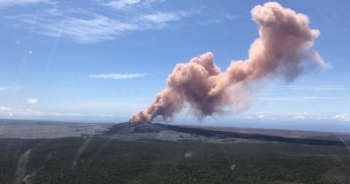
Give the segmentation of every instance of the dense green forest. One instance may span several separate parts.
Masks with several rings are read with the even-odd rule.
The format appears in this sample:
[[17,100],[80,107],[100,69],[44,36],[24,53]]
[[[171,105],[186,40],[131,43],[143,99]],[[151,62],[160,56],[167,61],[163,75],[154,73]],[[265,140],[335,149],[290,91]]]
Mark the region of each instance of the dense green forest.
[[[246,143],[224,144],[196,142],[178,142],[154,140],[123,141],[114,139],[86,137],[84,138],[42,139],[32,140],[8,139],[0,139],[0,183],[92,183],[147,183],[151,184],[162,183],[262,183],[350,183],[350,150],[344,146],[316,146],[280,143]],[[28,157],[23,176],[19,181],[19,170],[23,167],[19,163],[26,151]]]

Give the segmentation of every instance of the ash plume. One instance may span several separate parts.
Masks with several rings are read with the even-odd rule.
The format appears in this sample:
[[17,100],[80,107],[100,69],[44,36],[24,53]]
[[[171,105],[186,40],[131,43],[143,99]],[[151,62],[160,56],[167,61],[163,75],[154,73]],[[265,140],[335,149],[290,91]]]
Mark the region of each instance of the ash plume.
[[274,2],[270,2],[254,7],[251,11],[252,18],[256,23],[259,29],[259,38],[254,41],[249,50],[249,58],[246,60],[232,61],[224,73],[215,64],[212,52],[208,52],[198,57],[192,58],[189,63],[181,63],[176,65],[172,73],[168,76],[167,83],[167,88],[157,94],[155,99],[144,111],[140,111],[131,117],[128,122],[143,122],[150,121],[159,116],[166,120],[172,118],[173,114],[182,110],[187,104],[192,109],[195,115],[199,118],[216,114],[224,114],[224,108],[228,106],[233,105],[236,111],[245,110],[249,107],[249,100],[251,96],[251,86],[257,84],[277,78],[283,78],[288,82],[292,82],[299,76],[314,69],[328,68],[330,65],[324,62],[317,52],[311,49],[313,45],[313,41],[320,35],[320,32],[309,28],[309,20],[306,15],[297,13],[290,9],[283,8],[280,4]]

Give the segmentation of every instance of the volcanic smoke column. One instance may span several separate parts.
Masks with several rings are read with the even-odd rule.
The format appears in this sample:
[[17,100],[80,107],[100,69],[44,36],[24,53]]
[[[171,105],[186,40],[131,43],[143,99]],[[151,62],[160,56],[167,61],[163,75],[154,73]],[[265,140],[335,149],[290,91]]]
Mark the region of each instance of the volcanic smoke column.
[[198,57],[192,58],[189,63],[183,63],[177,64],[167,80],[167,88],[157,94],[155,100],[150,104],[146,110],[140,111],[131,117],[128,122],[134,122],[139,121],[144,122],[153,120],[155,117],[160,116],[165,120],[171,118],[175,112],[179,112],[188,104],[198,118],[224,113],[224,107],[234,105],[236,110],[246,110],[249,106],[250,92],[252,84],[258,84],[276,78],[284,78],[287,82],[291,82],[301,74],[315,69],[326,68],[330,66],[321,59],[317,52],[311,49],[314,39],[318,37],[321,32],[309,28],[309,21],[307,16],[303,14],[298,14],[292,10],[283,8],[280,4],[273,2],[269,2],[262,6],[258,5],[252,9],[251,13],[253,20],[258,24],[260,37],[253,42],[249,51],[249,58],[246,60],[232,61],[224,73],[215,65],[212,53],[208,52]]

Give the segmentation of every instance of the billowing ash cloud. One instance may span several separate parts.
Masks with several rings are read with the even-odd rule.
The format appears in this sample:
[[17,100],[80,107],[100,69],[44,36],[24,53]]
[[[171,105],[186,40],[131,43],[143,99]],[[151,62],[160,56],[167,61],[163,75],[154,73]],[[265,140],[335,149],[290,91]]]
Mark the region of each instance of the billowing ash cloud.
[[230,105],[234,105],[236,111],[248,109],[249,105],[249,101],[251,93],[251,86],[257,84],[276,78],[284,78],[287,82],[291,82],[301,74],[315,69],[326,68],[331,66],[324,62],[316,51],[311,49],[314,39],[318,37],[321,32],[309,28],[309,21],[307,16],[303,14],[297,14],[293,10],[283,8],[280,4],[273,2],[269,2],[262,6],[258,5],[252,9],[251,13],[253,20],[258,24],[260,37],[253,42],[249,51],[249,58],[246,60],[232,61],[224,73],[215,65],[214,61],[213,54],[209,52],[204,54],[199,57],[192,58],[189,63],[185,63],[177,64],[167,80],[167,88],[157,94],[155,100],[150,104],[146,110],[138,112],[129,119],[129,122],[144,121],[149,121],[159,116],[165,120],[171,118],[173,114],[182,110],[187,103],[198,118],[224,113],[224,108]]

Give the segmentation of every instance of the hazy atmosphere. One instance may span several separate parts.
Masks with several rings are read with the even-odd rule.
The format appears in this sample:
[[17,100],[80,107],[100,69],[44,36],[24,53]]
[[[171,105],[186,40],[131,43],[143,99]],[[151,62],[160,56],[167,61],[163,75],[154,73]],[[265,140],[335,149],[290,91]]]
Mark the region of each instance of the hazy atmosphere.
[[173,124],[228,126],[350,132],[350,67],[349,36],[350,26],[349,1],[281,1],[265,4],[265,1],[208,1],[132,0],[106,1],[102,0],[80,1],[22,0],[24,1],[0,0],[1,45],[0,60],[0,119],[21,119],[93,122],[113,122],[140,121],[169,122]]

